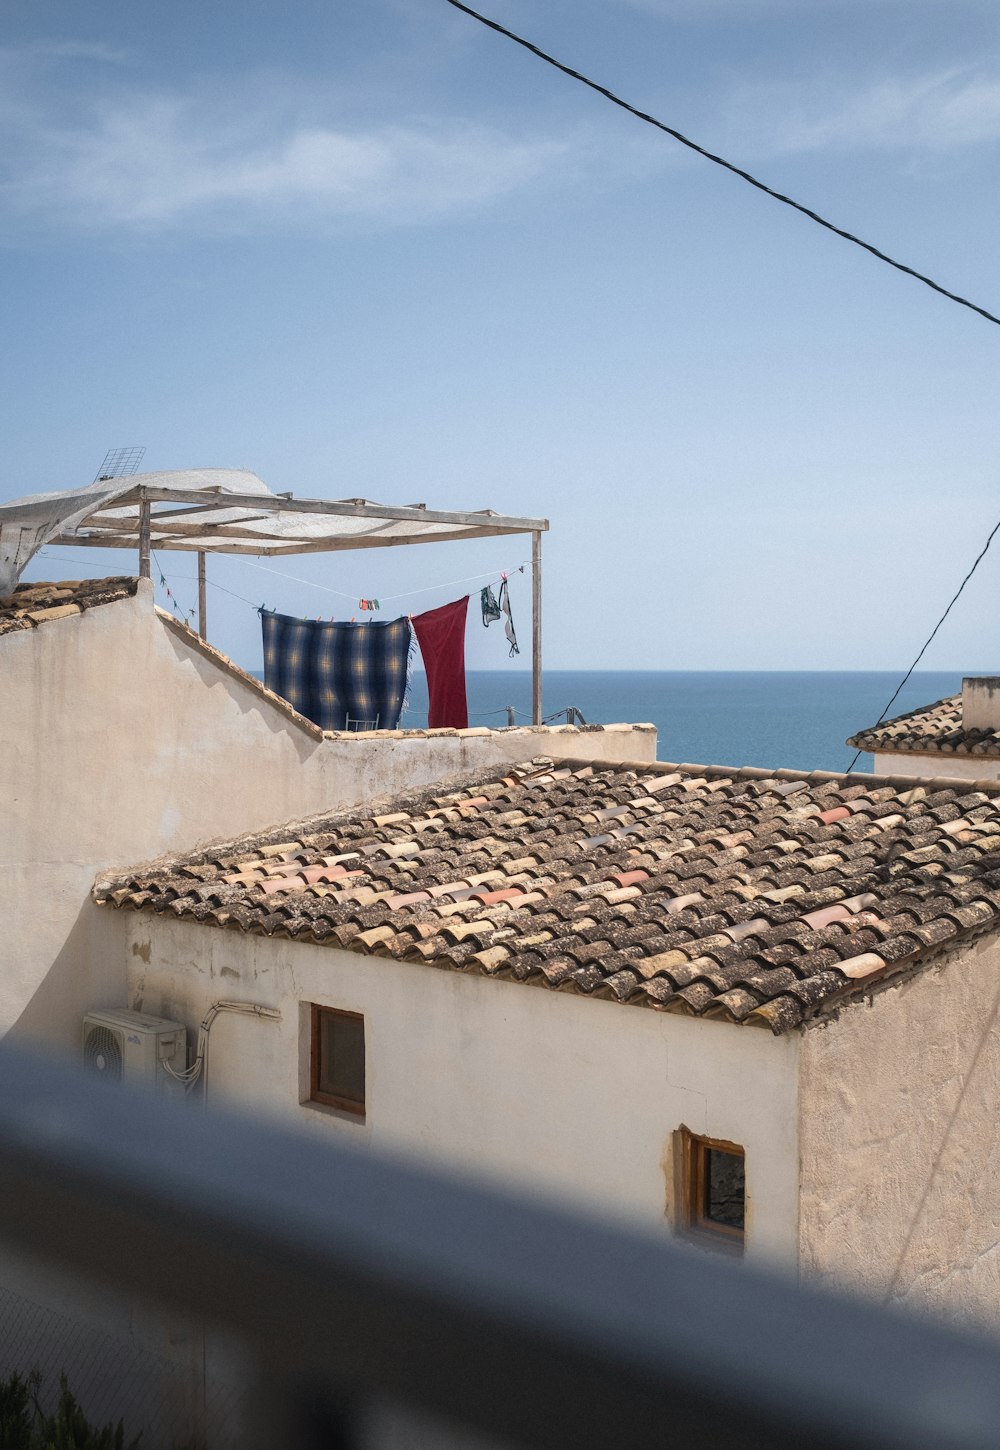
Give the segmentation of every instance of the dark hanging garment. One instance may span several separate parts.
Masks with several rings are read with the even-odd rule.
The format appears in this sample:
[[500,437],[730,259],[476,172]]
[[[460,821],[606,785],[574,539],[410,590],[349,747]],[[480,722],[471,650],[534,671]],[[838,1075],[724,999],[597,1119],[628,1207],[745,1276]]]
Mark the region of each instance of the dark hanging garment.
[[325,730],[396,729],[406,692],[411,633],[408,618],[360,624],[306,620],[262,611],[265,684],[302,714]]
[[466,728],[468,724],[464,652],[465,632],[469,595],[457,601],[411,618],[426,672],[429,697],[428,728]]
[[500,608],[491,586],[487,585],[481,591],[481,604],[482,618],[484,627],[488,627],[492,622],[497,621],[501,618]]

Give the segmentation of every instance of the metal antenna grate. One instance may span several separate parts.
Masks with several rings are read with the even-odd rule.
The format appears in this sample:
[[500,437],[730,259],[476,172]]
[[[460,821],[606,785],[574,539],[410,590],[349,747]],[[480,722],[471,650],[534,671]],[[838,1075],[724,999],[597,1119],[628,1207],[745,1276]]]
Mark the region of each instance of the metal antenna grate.
[[106,481],[114,478],[132,476],[137,472],[145,452],[145,447],[121,447],[107,452],[94,481]]

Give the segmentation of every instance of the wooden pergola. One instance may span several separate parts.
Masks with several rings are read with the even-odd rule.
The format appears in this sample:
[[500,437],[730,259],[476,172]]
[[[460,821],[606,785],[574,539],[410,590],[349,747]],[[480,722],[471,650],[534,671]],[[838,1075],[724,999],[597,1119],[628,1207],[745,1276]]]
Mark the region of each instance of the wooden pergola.
[[[535,725],[542,722],[541,535],[549,528],[548,520],[504,515],[489,509],[473,511],[434,510],[421,503],[403,506],[381,504],[359,498],[328,500],[272,493],[255,474],[239,470],[205,469],[98,480],[92,487],[62,496],[66,501],[60,520],[53,520],[38,544],[137,550],[140,576],[149,579],[151,550],[181,550],[197,554],[200,635],[207,637],[206,559],[212,553],[276,556],[466,540],[517,534],[532,535],[532,715]],[[24,500],[0,507],[0,533],[7,513],[12,526],[35,500]],[[40,496],[51,514],[55,496]]]

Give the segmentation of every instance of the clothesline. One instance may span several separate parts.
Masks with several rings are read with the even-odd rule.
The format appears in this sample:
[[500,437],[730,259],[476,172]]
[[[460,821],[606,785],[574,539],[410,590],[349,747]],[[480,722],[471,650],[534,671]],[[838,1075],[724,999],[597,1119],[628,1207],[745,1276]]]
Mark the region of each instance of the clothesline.
[[[367,728],[384,717],[395,729],[401,714],[407,711],[413,651],[418,646],[423,659],[428,689],[428,726],[466,727],[469,717],[465,678],[464,641],[469,594],[424,613],[381,623],[373,637],[370,625],[343,635],[345,625],[298,618],[255,607],[262,620],[265,683],[324,729],[339,729],[339,715],[344,715],[344,727]],[[504,571],[499,582],[499,603],[489,584],[481,590],[482,621],[485,626],[507,615],[506,634],[513,655],[519,652],[509,603],[508,576]],[[185,611],[167,583],[155,551],[149,553],[171,607],[182,620]],[[379,610],[380,601],[360,599],[361,610]],[[469,580],[431,586],[439,591]],[[483,713],[501,715],[504,709]],[[283,571],[265,570],[281,576]]]
[[[44,549],[40,549],[37,557],[57,559],[61,562],[69,562],[93,566],[93,559],[86,559],[74,556],[55,555]],[[255,610],[260,606],[256,603],[209,578],[205,581],[211,587],[219,590],[247,604]],[[151,554],[162,578],[181,579],[191,582],[196,582],[196,576],[172,573],[168,575],[163,572],[151,550]]]
[[[498,585],[503,579],[516,572],[531,571],[531,560],[525,560],[505,571],[484,571],[475,575],[422,587],[392,596],[379,596],[379,603],[390,603],[402,599],[485,580],[491,585]],[[328,586],[259,564],[245,557],[240,562],[276,576],[352,601],[357,606],[359,596],[334,589]],[[251,600],[207,576],[206,581],[209,587],[219,590],[257,610],[260,602]],[[41,557],[58,558],[64,561],[92,565],[93,560],[63,555],[56,556],[43,549],[38,551]],[[157,568],[161,578],[196,582],[196,576],[163,571],[157,562]]]
[[[377,607],[383,603],[389,603],[396,599],[406,598],[412,595],[446,589],[470,580],[457,580],[395,596],[384,597],[378,601]],[[206,584],[210,587],[215,588],[246,604],[255,611],[259,611],[262,605],[219,584],[211,578],[206,578]],[[475,580],[488,579],[490,587],[501,584],[509,578],[508,574],[504,572],[499,575],[481,574],[471,577]],[[160,571],[162,579],[181,579],[195,583],[196,576],[172,573],[166,574]],[[530,561],[516,567],[511,572],[522,572],[526,569],[530,569]],[[340,595],[355,602],[356,608],[359,602],[356,595]],[[281,576],[292,580],[294,576],[285,575]],[[326,590],[331,593],[340,593],[340,591]],[[310,581],[294,581],[307,583]],[[280,571],[268,571],[277,573]],[[325,586],[315,586],[321,588]]]
[[151,550],[151,559],[159,574],[160,583],[175,613],[184,621],[185,612],[189,620],[194,621],[196,611],[192,608],[185,611],[167,584],[166,579],[155,553]]
[[[388,603],[426,593],[487,579],[492,583],[497,583],[508,574],[531,568],[531,560],[525,560],[506,571],[501,571],[498,578],[496,570],[481,572],[475,575],[448,581],[403,592],[393,596],[379,595],[379,601]],[[339,597],[356,600],[357,596],[269,567],[245,558],[241,561],[260,570],[308,587],[312,587]]]

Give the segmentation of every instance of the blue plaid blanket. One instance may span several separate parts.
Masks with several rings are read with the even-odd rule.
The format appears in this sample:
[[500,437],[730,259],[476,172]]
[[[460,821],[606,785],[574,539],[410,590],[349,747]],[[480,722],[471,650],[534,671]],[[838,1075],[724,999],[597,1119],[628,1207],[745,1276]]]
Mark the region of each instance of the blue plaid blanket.
[[326,730],[396,728],[404,701],[411,644],[411,630],[408,618],[360,624],[304,620],[261,610],[265,685],[288,701],[299,712]]

